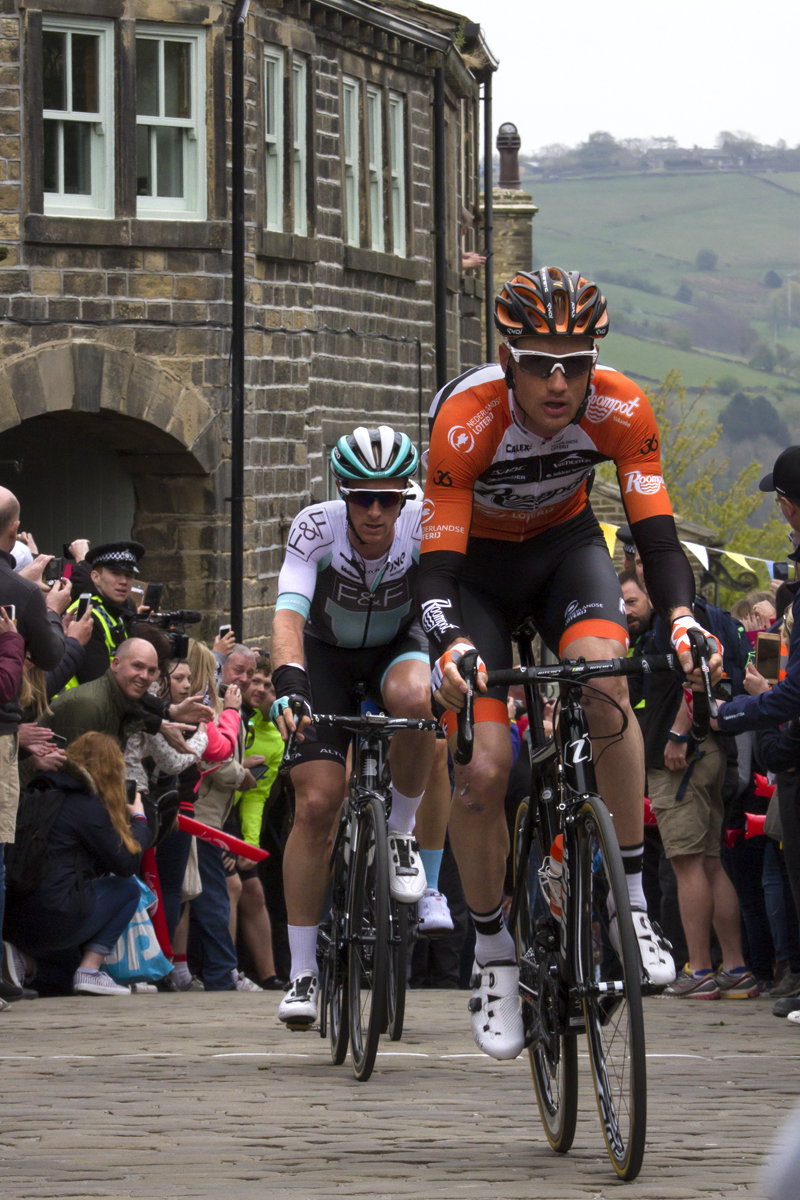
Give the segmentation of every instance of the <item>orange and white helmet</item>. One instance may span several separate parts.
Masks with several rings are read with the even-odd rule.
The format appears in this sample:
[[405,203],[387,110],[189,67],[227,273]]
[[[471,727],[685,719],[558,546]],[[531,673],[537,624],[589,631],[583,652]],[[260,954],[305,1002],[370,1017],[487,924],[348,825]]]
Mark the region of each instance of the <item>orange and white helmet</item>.
[[595,338],[603,338],[609,330],[607,303],[596,284],[576,272],[568,272],[556,267],[543,267],[533,273],[519,272],[505,285],[495,301],[495,324],[500,333],[508,340],[526,336],[568,335]]

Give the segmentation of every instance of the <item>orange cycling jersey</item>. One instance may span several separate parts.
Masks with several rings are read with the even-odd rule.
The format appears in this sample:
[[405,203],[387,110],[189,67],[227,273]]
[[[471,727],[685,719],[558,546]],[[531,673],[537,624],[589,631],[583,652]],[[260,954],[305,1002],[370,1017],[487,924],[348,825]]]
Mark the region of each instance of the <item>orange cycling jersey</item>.
[[661,471],[658,433],[651,407],[638,386],[611,368],[597,368],[585,414],[579,424],[570,424],[553,438],[542,438],[523,428],[514,415],[512,398],[500,365],[488,365],[473,369],[446,387],[434,399],[422,532],[421,553],[442,550],[465,552],[469,536],[521,542],[573,517],[587,506],[587,482],[597,464],[611,460],[617,465],[624,504],[632,524],[652,516],[671,516],[672,511]]
[[[583,417],[551,438],[542,438],[523,428],[514,415],[513,397],[500,366],[488,365],[472,369],[442,389],[433,401],[417,590],[423,627],[438,654],[467,632],[462,619],[459,581],[465,563],[496,561],[486,548],[501,542],[530,543],[537,559],[535,538],[541,536],[542,560],[551,559],[561,526],[565,532],[565,555],[569,558],[576,524],[584,523],[590,540],[600,536],[587,498],[594,467],[607,460],[616,464],[624,504],[654,606],[665,617],[679,607],[689,607],[694,597],[694,577],[678,538],[661,470],[658,434],[651,407],[637,385],[610,368],[597,368]],[[521,566],[509,548],[508,585],[512,591]],[[563,632],[552,619],[551,637],[558,643]],[[598,593],[603,591],[603,579],[597,578]],[[602,607],[596,596],[591,608]]]

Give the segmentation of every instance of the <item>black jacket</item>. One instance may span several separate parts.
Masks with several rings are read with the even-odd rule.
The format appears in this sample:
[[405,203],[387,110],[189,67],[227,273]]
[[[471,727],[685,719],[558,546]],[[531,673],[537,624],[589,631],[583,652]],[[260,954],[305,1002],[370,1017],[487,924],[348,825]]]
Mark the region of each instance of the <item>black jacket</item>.
[[[64,652],[64,639],[60,616],[46,607],[43,595],[38,586],[14,571],[15,561],[10,553],[0,550],[0,606],[14,605],[18,631],[23,637],[26,650],[35,665],[45,671],[53,670],[59,664]],[[0,707],[0,736],[14,733],[21,720],[21,710],[16,699]]]
[[[4,935],[17,946],[34,954],[68,947],[74,944],[74,933],[92,913],[96,902],[93,880],[108,873],[130,878],[140,866],[141,852],[133,854],[124,846],[104,804],[95,793],[89,775],[70,764],[67,769],[39,774],[36,785],[48,784],[65,795],[64,801],[52,827],[48,841],[49,870],[41,885],[29,897],[17,898],[12,892],[7,896]],[[143,851],[151,844],[152,836],[145,820],[133,820],[132,833]],[[23,792],[20,803],[24,805],[26,796]]]

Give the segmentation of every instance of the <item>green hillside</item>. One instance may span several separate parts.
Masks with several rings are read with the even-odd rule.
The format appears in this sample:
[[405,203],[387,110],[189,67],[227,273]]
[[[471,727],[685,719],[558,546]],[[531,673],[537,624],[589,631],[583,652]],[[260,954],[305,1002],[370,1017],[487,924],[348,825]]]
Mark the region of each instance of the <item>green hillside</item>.
[[[732,377],[743,391],[766,395],[800,441],[800,173],[753,175],[718,173],[681,175],[655,174],[584,178],[572,177],[522,180],[539,209],[534,221],[534,264],[551,263],[582,271],[598,280],[608,297],[613,331],[602,347],[602,360],[645,382],[662,379],[667,370],[677,367],[689,388],[698,388],[711,381]],[[696,257],[702,249],[718,255],[714,270],[697,270]],[[792,286],[792,326],[787,326],[787,272],[799,272]],[[715,414],[728,403],[728,397],[712,390],[706,403]],[[765,273],[775,270],[783,282],[777,290],[764,286]]]

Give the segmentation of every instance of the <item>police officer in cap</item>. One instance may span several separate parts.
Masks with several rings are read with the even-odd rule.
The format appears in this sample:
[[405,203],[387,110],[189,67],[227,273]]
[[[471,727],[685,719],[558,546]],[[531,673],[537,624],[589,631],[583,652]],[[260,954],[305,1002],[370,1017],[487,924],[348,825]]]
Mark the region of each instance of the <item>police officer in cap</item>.
[[[70,688],[92,681],[106,673],[119,645],[130,636],[137,617],[137,611],[129,599],[138,563],[144,554],[144,545],[134,541],[119,541],[100,545],[86,551],[84,560],[78,563],[73,573],[73,597],[91,591],[92,601],[93,633],[87,645],[83,664],[65,687]],[[67,612],[76,612],[79,602],[76,598]]]

